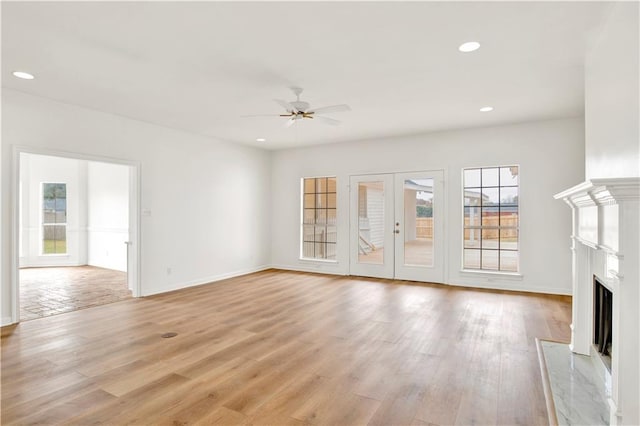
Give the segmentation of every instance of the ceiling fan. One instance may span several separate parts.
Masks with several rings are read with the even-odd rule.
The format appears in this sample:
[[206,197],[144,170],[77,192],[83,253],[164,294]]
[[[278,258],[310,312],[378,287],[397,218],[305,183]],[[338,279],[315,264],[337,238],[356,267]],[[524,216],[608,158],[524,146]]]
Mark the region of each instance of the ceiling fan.
[[300,96],[304,89],[297,87],[290,87],[296,97],[295,101],[288,102],[283,100],[273,99],[276,103],[285,109],[286,113],[279,114],[257,115],[246,115],[241,117],[287,117],[288,119],[285,123],[285,127],[289,127],[298,121],[305,119],[315,119],[329,125],[339,125],[341,121],[326,117],[321,114],[349,111],[352,109],[346,104],[335,105],[318,108],[311,108],[309,103],[300,100]]

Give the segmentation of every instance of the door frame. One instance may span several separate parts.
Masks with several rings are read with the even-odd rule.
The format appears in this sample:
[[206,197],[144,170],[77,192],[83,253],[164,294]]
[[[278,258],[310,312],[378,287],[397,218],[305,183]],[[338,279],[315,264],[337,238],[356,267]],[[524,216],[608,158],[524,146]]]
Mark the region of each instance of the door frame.
[[[426,167],[423,169],[413,170],[370,172],[349,174],[349,239],[348,237],[349,245],[348,249],[349,257],[349,270],[348,275],[354,275],[352,269],[353,259],[354,253],[352,249],[353,241],[353,227],[359,225],[353,223],[353,212],[350,210],[353,208],[351,191],[355,190],[352,186],[352,179],[358,177],[391,175],[394,195],[393,200],[394,209],[393,214],[395,220],[396,186],[395,179],[396,175],[430,172],[440,172],[442,178],[441,185],[442,195],[440,205],[442,206],[441,211],[441,219],[440,224],[442,239],[441,249],[442,263],[442,284],[447,284],[449,276],[449,259],[448,252],[450,248],[448,242],[448,225],[447,216],[449,209],[449,197],[447,193],[447,187],[446,183],[449,176],[449,171],[447,167],[437,166],[435,167]],[[392,279],[395,279],[395,234],[394,234],[393,267]],[[426,280],[421,282],[431,282]]]
[[140,231],[141,217],[140,213],[141,197],[140,189],[141,175],[141,162],[74,152],[56,150],[47,148],[15,145],[13,151],[11,178],[11,233],[10,237],[11,275],[11,324],[19,323],[20,319],[19,257],[19,222],[21,206],[19,204],[20,167],[20,154],[31,154],[66,158],[70,159],[92,161],[129,166],[129,240],[130,244],[128,250],[127,280],[132,291],[133,298],[142,296],[141,281],[141,238]]

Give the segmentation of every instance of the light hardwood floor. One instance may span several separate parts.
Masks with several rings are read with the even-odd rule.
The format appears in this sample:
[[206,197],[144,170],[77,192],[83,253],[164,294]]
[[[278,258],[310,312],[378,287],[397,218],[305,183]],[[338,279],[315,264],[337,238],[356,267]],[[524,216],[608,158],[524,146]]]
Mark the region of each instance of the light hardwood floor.
[[[547,417],[534,338],[561,340],[569,339],[570,297],[498,292],[385,280],[332,276],[271,270],[148,298],[130,300],[31,321],[2,329],[1,424],[14,424],[274,424],[314,425],[545,424]],[[167,340],[159,335],[175,331],[178,335]]]

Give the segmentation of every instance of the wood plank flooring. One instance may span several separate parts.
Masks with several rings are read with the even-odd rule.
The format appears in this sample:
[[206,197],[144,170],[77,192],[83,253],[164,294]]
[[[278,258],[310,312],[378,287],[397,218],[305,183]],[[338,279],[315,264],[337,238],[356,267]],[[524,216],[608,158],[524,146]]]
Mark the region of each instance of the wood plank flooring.
[[[534,338],[569,340],[570,297],[491,291],[393,281],[270,270],[211,284],[141,299],[134,299],[31,321],[2,329],[1,418],[2,425],[43,424],[151,424],[155,425],[218,424],[323,425],[546,424],[547,416]],[[170,331],[179,335],[168,339],[159,336]]]

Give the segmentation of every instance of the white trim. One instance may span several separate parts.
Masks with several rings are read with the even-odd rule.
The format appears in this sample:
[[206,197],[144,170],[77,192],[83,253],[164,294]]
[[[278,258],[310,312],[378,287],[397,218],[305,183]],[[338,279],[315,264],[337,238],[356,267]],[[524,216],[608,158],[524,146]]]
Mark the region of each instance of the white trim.
[[347,276],[351,275],[348,272],[335,270],[322,270],[318,269],[321,265],[317,264],[315,268],[301,267],[296,266],[280,265],[271,265],[271,268],[274,269],[288,271],[313,273],[330,275]]
[[488,283],[482,283],[477,280],[469,279],[469,281],[463,279],[456,282],[451,282],[444,285],[474,288],[478,289],[499,290],[533,293],[544,294],[564,295],[571,296],[571,289],[550,287],[540,287],[536,286],[535,288],[523,287],[521,283],[505,280],[501,280],[497,279]]
[[476,277],[481,276],[489,276],[493,278],[512,280],[522,280],[524,277],[524,275],[520,273],[510,272],[505,272],[490,270],[483,270],[465,269],[461,269],[460,272],[461,275],[474,276]]
[[327,259],[317,258],[319,259],[311,258],[300,258],[297,260],[303,263],[314,263],[335,264],[339,264],[338,260]]
[[270,265],[264,265],[253,268],[250,268],[227,273],[220,274],[208,277],[200,278],[184,282],[171,284],[160,291],[144,294],[143,297],[151,296],[201,285],[213,283],[223,280],[267,270],[274,268]]
[[593,206],[614,204],[624,200],[636,200],[640,199],[640,177],[626,178],[594,179],[586,181],[555,195],[554,198],[565,200],[568,204],[580,207],[591,205]]
[[0,326],[5,326],[10,325],[12,324],[12,320],[11,316],[5,316],[7,317],[2,317]]

